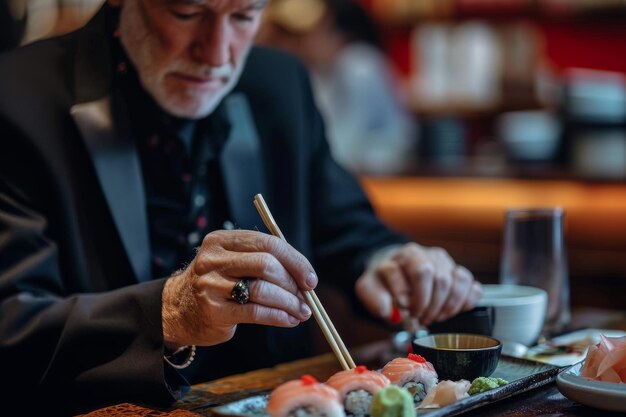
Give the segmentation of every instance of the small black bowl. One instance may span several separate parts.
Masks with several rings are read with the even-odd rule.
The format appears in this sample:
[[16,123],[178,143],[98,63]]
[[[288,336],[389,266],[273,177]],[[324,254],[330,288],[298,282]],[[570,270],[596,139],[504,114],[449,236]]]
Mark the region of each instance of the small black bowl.
[[478,306],[471,310],[460,313],[442,322],[434,322],[429,327],[430,334],[445,333],[467,333],[490,336],[491,337],[495,321],[495,310],[493,306]]
[[422,356],[432,363],[438,374],[440,380],[458,380],[463,379],[471,381],[475,378],[482,376],[490,376],[496,368],[499,361],[502,348],[501,342],[494,338],[481,335],[458,333],[449,333],[445,334],[436,334],[415,339],[412,343],[414,352]]

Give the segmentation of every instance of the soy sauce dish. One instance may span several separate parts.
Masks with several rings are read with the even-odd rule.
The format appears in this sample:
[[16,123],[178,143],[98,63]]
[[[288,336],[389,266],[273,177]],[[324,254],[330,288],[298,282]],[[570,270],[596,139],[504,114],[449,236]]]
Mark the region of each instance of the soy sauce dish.
[[481,335],[462,333],[446,333],[442,334],[435,334],[415,339],[412,342],[414,353],[421,355],[432,363],[439,376],[439,380],[456,380],[463,379],[471,381],[475,378],[482,376],[489,376],[495,371],[501,354],[502,346],[501,342],[494,338]]

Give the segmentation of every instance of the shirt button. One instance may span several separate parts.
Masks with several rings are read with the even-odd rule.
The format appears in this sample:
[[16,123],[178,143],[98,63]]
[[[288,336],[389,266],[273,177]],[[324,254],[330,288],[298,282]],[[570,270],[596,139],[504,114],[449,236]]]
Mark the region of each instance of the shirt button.
[[204,196],[200,195],[196,195],[194,199],[194,203],[196,207],[201,207],[205,204],[205,200]]
[[204,229],[208,224],[206,217],[202,216],[201,216],[197,218],[196,222],[196,226],[201,229]]
[[199,241],[200,240],[200,236],[198,232],[193,232],[189,234],[187,238],[188,244],[192,245],[196,245]]
[[228,220],[223,223],[223,228],[226,230],[234,230],[235,226],[234,226],[233,222],[232,222]]

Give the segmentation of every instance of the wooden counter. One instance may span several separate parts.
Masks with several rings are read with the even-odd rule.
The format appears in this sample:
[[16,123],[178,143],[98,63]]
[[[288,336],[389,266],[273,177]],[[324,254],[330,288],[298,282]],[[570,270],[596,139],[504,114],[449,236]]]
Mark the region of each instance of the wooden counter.
[[573,304],[611,307],[624,309],[626,282],[626,183],[600,183],[558,180],[522,180],[518,179],[407,177],[379,178],[363,177],[361,181],[377,212],[387,224],[423,244],[441,246],[447,249],[458,262],[468,266],[482,282],[496,282],[498,273],[505,209],[512,207],[561,207],[565,209],[566,233],[571,280]]

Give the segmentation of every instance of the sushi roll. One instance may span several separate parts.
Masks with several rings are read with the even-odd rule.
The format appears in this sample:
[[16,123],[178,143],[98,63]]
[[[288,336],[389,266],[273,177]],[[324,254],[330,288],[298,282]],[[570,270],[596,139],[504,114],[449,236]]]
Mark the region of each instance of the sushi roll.
[[357,417],[364,417],[369,415],[373,395],[384,387],[390,385],[389,379],[385,376],[378,372],[369,370],[364,366],[359,366],[354,369],[341,371],[333,375],[326,381],[326,385],[334,388],[339,392],[341,400],[345,409],[346,415]]
[[340,400],[339,392],[335,389],[320,383],[313,377],[309,375],[304,375],[301,379],[289,381],[280,385],[270,394],[266,409],[268,413],[271,417],[345,417],[345,412]]
[[392,384],[405,388],[412,394],[416,405],[420,404],[426,396],[430,390],[434,388],[438,381],[438,376],[432,364],[420,355],[410,354],[405,358],[395,358],[384,366],[381,373],[388,377]]

